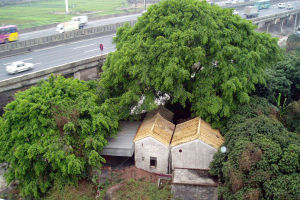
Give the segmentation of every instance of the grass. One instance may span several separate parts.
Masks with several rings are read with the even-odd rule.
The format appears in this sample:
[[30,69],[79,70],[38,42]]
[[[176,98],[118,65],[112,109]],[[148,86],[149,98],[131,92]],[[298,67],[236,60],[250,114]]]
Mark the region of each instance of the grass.
[[123,183],[121,187],[115,194],[116,199],[121,200],[167,200],[171,199],[171,193],[170,186],[168,185],[160,189],[156,186],[158,185],[148,182],[139,180],[139,181],[134,180],[130,180],[128,181]]
[[52,189],[50,190],[48,194],[44,199],[45,200],[95,200],[96,192],[95,186],[93,183],[86,181],[80,181],[78,184],[78,186],[70,186],[60,187],[56,186]]
[[73,16],[83,15],[88,14],[94,16],[101,16],[105,15],[123,13],[127,12],[130,8],[130,4],[125,0],[69,0],[69,15],[65,14],[65,0],[42,0],[35,2],[0,7],[0,26],[5,25],[12,24],[16,24],[20,29],[49,24],[66,21],[70,20]]

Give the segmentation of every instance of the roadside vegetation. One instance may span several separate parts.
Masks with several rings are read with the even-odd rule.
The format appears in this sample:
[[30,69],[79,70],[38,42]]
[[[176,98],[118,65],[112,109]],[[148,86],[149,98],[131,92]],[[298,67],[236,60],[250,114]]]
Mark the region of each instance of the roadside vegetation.
[[0,18],[0,26],[13,24],[17,25],[20,29],[44,25],[51,24],[58,22],[68,21],[74,16],[82,15],[97,16],[101,16],[113,14],[125,13],[131,10],[130,4],[125,0],[87,0],[69,0],[69,15],[65,14],[65,1],[59,0],[40,0],[42,1],[28,2],[21,4],[12,5],[6,6],[1,7]]
[[[117,132],[119,120],[133,119],[132,110],[138,113],[144,110],[149,111],[156,107],[155,99],[164,97],[166,105],[174,109],[184,109],[190,116],[198,116],[220,129],[225,138],[226,153],[216,153],[210,172],[221,180],[219,195],[220,199],[298,199],[300,189],[300,104],[299,100],[300,82],[300,49],[285,53],[277,46],[277,41],[268,34],[255,32],[255,27],[251,22],[232,14],[232,9],[225,9],[195,0],[165,0],[148,8],[147,12],[140,18],[134,27],[125,26],[119,29],[114,40],[118,49],[107,57],[100,80],[86,82],[54,76],[25,91],[16,94],[16,99],[6,106],[4,115],[0,119],[0,158],[0,162],[8,162],[9,168],[6,177],[8,182],[19,181],[19,188],[22,196],[38,198],[43,197],[52,187],[55,194],[57,184],[60,188],[76,186],[82,180],[95,180],[94,172],[106,161],[98,154],[106,143],[106,139]],[[168,199],[170,193],[168,188],[158,192],[155,187],[145,182],[129,181],[121,187],[117,194],[119,199]],[[50,193],[48,198],[57,196]]]

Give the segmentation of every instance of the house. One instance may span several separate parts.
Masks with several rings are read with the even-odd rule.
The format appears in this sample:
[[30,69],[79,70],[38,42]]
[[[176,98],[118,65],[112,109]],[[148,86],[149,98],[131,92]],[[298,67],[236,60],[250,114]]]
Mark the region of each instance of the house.
[[218,130],[214,129],[207,123],[200,118],[198,117],[180,124],[176,125],[175,131],[170,145],[171,147],[171,160],[172,169],[177,168],[203,169],[208,169],[210,163],[213,159],[213,155],[217,152],[217,149],[224,143],[224,139]]
[[152,113],[146,116],[136,134],[134,139],[135,147],[135,164],[137,168],[140,168],[150,172],[158,173],[167,174],[169,170],[169,153],[170,155],[169,145],[171,141],[175,126],[173,123],[163,117],[160,113],[159,109],[156,114]]

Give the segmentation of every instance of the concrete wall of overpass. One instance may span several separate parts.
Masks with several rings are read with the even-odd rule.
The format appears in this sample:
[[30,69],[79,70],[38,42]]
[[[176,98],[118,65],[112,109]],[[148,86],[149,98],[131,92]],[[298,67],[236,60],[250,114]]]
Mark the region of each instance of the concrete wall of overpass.
[[300,9],[296,9],[296,10],[284,12],[282,13],[266,17],[256,18],[252,20],[253,23],[258,25],[258,31],[265,32],[281,34],[285,34],[286,35],[292,33],[294,33],[297,27],[300,26]]

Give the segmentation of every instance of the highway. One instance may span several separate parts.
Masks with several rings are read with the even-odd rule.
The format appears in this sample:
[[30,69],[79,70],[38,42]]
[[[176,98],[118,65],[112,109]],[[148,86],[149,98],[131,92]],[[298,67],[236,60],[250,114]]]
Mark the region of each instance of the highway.
[[[135,15],[130,15],[117,17],[106,19],[91,21],[89,21],[87,26],[85,28],[95,27],[98,26],[112,24],[125,21],[136,20],[138,16],[141,16],[141,14],[133,14]],[[54,27],[52,28],[46,29],[44,30],[36,31],[25,33],[19,35],[19,40],[21,41],[42,37],[56,34],[58,33],[54,30],[57,29]],[[273,15],[273,14],[287,11],[287,8],[281,9],[278,8],[277,4],[273,4],[269,9],[260,10],[259,17],[261,17],[269,15]],[[286,1],[286,4],[289,4],[293,5],[294,9],[299,8],[300,8],[300,1]],[[244,11],[244,9],[237,9],[237,10],[242,18],[245,18]]]
[[[5,58],[0,59],[0,81],[30,73],[37,71],[44,70],[51,67],[61,65],[95,56],[101,54],[99,47],[99,44],[102,43],[104,47],[103,54],[105,54],[115,50],[115,46],[112,42],[113,35],[109,35],[90,39],[61,45],[38,50],[28,53],[11,57]],[[32,70],[19,73],[13,75],[9,75],[6,71],[5,67],[11,63],[16,61],[20,61],[29,62],[34,64],[34,69]]]
[[[137,17],[141,15],[142,14],[133,14],[135,15],[130,15],[117,17],[99,20],[91,21],[90,20],[85,28],[95,27],[103,25],[113,24],[137,19]],[[25,33],[19,35],[19,39],[20,41],[32,39],[52,35],[58,34],[59,33],[55,31],[56,27],[51,28],[42,30]]]

